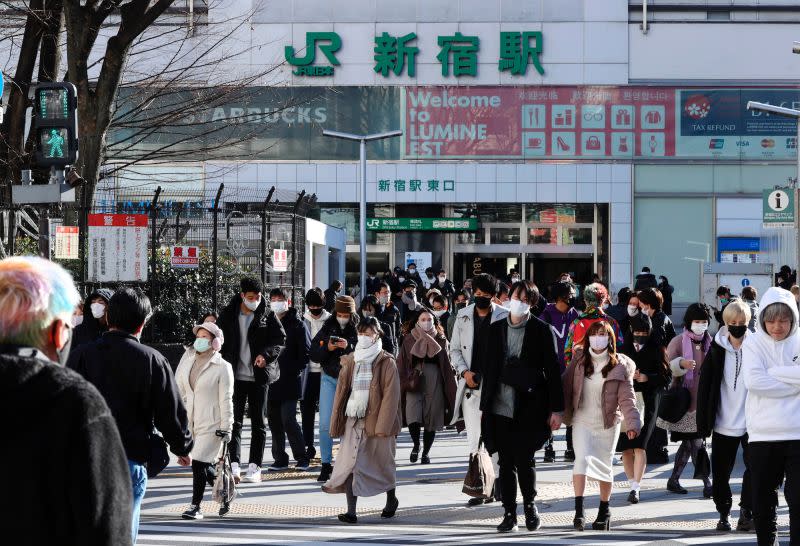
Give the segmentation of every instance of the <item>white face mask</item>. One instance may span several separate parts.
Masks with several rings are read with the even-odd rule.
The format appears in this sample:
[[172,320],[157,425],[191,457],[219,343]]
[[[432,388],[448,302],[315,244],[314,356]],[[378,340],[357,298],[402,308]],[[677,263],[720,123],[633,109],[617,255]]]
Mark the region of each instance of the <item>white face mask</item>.
[[512,284],[520,281],[520,277],[516,276],[512,276],[514,277],[511,277]]
[[350,320],[349,318],[343,318],[337,317],[337,321],[342,328],[346,327]]
[[284,301],[272,301],[270,305],[271,310],[278,314],[285,313],[288,309],[288,302]]
[[91,303],[90,307],[92,315],[95,319],[101,319],[105,314],[106,309],[106,305],[102,303]]
[[433,313],[437,318],[440,318],[444,314],[446,313],[446,309],[443,309],[439,310],[434,310]]
[[510,309],[511,304],[511,300],[507,300],[500,303],[500,306],[506,309]]
[[644,315],[651,316],[653,315],[653,310],[649,307],[643,307],[642,306],[641,311]]
[[358,338],[356,347],[360,349],[365,349],[370,347],[374,345],[377,339],[371,336],[365,335],[358,335]]
[[374,315],[374,313],[370,311],[362,311],[362,314],[364,318],[373,317]]
[[433,321],[431,320],[422,320],[417,323],[420,328],[425,331],[431,331],[433,328]]
[[440,275],[438,278],[439,282],[444,283],[446,280],[446,276],[444,276]]
[[389,296],[381,296],[379,299],[379,303],[382,305],[386,305],[387,304],[389,300]]
[[638,314],[639,310],[637,306],[629,305],[627,307],[627,312],[630,317],[632,317]]
[[400,283],[404,283],[405,281],[405,277],[401,276],[400,277],[399,275],[398,280]]
[[82,324],[84,317],[83,315],[74,315],[72,319],[72,323],[73,327],[75,327],[81,324]]
[[524,316],[528,314],[530,309],[530,305],[521,301],[522,300],[511,299],[513,300],[509,300],[509,310],[511,315],[518,316]]
[[704,334],[708,329],[708,322],[693,322],[691,328],[691,329],[694,334],[699,336]]
[[261,298],[256,299],[258,300],[249,301],[251,300],[243,299],[243,301],[244,305],[251,311],[255,311],[259,306],[261,302]]
[[609,339],[607,335],[598,335],[589,337],[590,347],[596,351],[601,351],[607,349],[609,343]]

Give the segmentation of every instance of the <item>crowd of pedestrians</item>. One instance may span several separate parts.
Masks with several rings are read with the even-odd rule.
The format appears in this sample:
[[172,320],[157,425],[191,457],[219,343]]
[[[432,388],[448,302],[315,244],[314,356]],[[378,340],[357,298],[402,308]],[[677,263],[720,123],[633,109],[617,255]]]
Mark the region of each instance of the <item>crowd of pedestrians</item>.
[[[777,491],[784,481],[793,537],[800,537],[800,500],[795,463],[800,455],[800,427],[789,417],[800,411],[800,315],[794,294],[773,286],[761,297],[749,286],[738,296],[720,286],[716,309],[698,301],[688,306],[677,331],[670,318],[674,287],[644,267],[634,286],[619,289],[615,303],[602,281],[578,289],[566,272],[542,292],[513,269],[505,280],[479,273],[458,290],[444,270],[419,273],[413,265],[368,278],[367,294],[345,295],[341,281],[307,291],[301,305],[279,287],[266,292],[258,278],[241,278],[240,290],[219,313],[205,312],[192,330],[175,373],[165,357],[139,340],[153,309],[143,292],[129,288],[96,290],[81,303],[71,278],[61,267],[36,257],[0,260],[0,367],[8,412],[30,407],[29,417],[51,431],[46,452],[74,453],[82,459],[57,477],[60,495],[39,495],[50,488],[47,475],[8,476],[12,489],[30,501],[68,504],[76,490],[89,505],[80,519],[54,509],[59,524],[45,528],[33,524],[32,514],[17,510],[9,524],[53,541],[126,544],[136,542],[140,508],[149,480],[164,467],[167,446],[192,473],[191,500],[183,518],[200,519],[206,486],[216,482],[221,454],[228,452],[234,481],[261,482],[268,426],[273,462],[266,471],[308,470],[317,453],[315,423],[318,411],[321,490],[345,495],[347,510],[338,516],[342,523],[355,524],[358,497],[386,494],[382,518],[395,517],[400,503],[396,490],[396,436],[407,427],[412,441],[410,463],[430,464],[437,433],[449,426],[466,432],[468,456],[486,449],[498,478],[491,494],[470,498],[469,506],[499,501],[504,513],[497,532],[518,530],[517,490],[521,491],[525,527],[532,532],[542,525],[536,506],[535,452],[544,449],[544,462],[555,462],[552,433],[567,425],[566,461],[573,461],[574,529],[587,528],[584,498],[587,477],[600,483],[599,508],[591,529],[610,530],[614,458],[619,454],[630,485],[627,502],[642,503],[641,487],[648,464],[665,462],[667,439],[679,444],[666,490],[686,495],[681,479],[689,461],[720,516],[716,530],[729,532],[733,498],[729,481],[740,447],[746,465],[736,529],[756,531],[759,545],[775,544]],[[252,434],[246,466],[240,455],[245,415],[250,419]],[[36,426],[22,429],[17,440],[37,445]],[[223,517],[231,508],[225,500],[218,510]],[[336,461],[333,456],[334,438],[340,442]]]

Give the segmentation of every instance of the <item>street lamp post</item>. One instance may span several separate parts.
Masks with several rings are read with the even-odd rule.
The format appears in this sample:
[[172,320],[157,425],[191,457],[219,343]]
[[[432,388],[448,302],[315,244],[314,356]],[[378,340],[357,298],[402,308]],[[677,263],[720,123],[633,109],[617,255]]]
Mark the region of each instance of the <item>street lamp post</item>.
[[793,118],[797,120],[797,139],[795,146],[797,153],[797,177],[793,188],[794,200],[794,227],[796,254],[796,271],[800,274],[800,203],[797,202],[800,197],[800,110],[782,107],[769,104],[752,101],[748,101],[746,109],[764,112],[785,117]]
[[323,130],[323,135],[330,137],[353,141],[358,141],[360,144],[360,185],[359,226],[360,268],[360,292],[362,300],[366,295],[366,206],[366,142],[401,136],[403,134],[402,130],[396,130],[387,132],[364,135],[360,135],[327,130]]

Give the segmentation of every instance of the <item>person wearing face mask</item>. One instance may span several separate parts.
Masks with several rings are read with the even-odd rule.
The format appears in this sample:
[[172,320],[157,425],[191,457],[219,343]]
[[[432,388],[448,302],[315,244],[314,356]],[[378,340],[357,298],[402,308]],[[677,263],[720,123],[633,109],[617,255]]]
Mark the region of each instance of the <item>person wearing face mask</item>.
[[384,333],[381,337],[382,349],[393,355],[395,355],[398,348],[396,339],[393,332],[393,328],[387,323],[381,320],[380,316],[380,306],[377,298],[373,295],[368,295],[361,303],[359,307],[359,320],[369,317],[374,317],[379,321],[381,328]]
[[434,287],[437,279],[436,278],[433,268],[429,267],[425,269],[425,274],[422,278],[422,287],[427,291]]
[[714,316],[720,328],[724,326],[723,313],[725,308],[732,299],[730,287],[722,285],[717,290],[716,294],[718,305],[717,309],[714,312]]
[[79,302],[75,309],[73,314],[71,323],[72,323],[73,328],[76,327],[82,323],[84,318],[83,313],[83,302]]
[[423,306],[418,302],[416,289],[418,285],[412,280],[407,280],[403,286],[403,292],[401,298],[401,302],[400,309],[403,323],[423,309]]
[[289,468],[289,458],[285,448],[287,437],[296,463],[295,470],[307,471],[310,463],[306,453],[306,445],[301,428],[296,419],[298,402],[302,393],[302,374],[309,364],[311,339],[307,328],[295,307],[289,305],[287,293],[279,288],[275,288],[270,291],[270,308],[280,322],[286,334],[285,346],[278,358],[280,376],[269,388],[267,406],[267,417],[271,435],[271,448],[274,463],[267,470],[275,473]]
[[445,424],[450,422],[455,399],[456,385],[449,356],[449,346],[440,322],[430,310],[423,310],[418,315],[417,319],[404,335],[397,361],[398,371],[401,382],[404,425],[408,426],[413,445],[410,455],[410,463],[416,463],[420,455],[420,433],[424,429],[421,464],[430,464],[429,454],[437,431],[442,430]]
[[573,485],[575,496],[575,516],[573,522],[575,529],[583,531],[585,527],[584,494],[587,476],[600,482],[600,505],[597,517],[591,528],[595,530],[609,530],[611,517],[609,505],[614,480],[613,457],[623,421],[627,438],[633,441],[640,433],[642,428],[641,417],[636,405],[633,381],[636,365],[630,358],[616,351],[617,343],[612,325],[605,321],[599,321],[590,325],[581,344],[577,346],[572,361],[562,377],[565,405],[564,420],[572,424],[575,453],[575,464],[573,470]]
[[405,281],[413,281],[415,284],[415,289],[419,289],[422,290],[424,283],[419,271],[418,270],[415,263],[411,262],[413,263],[408,264],[405,277]]
[[573,322],[570,326],[564,351],[565,365],[569,366],[572,354],[572,347],[581,345],[589,327],[596,322],[608,322],[612,328],[618,352],[622,350],[624,339],[619,326],[617,322],[603,311],[601,306],[608,298],[608,291],[602,283],[594,283],[589,285],[584,289],[583,296],[586,308]]
[[435,288],[431,288],[426,292],[425,297],[423,304],[426,308],[431,309],[433,308],[433,301],[436,296],[442,296],[441,292]]
[[398,340],[401,332],[401,312],[395,304],[391,297],[392,292],[389,284],[383,282],[378,284],[374,295],[378,304],[375,310],[375,315],[378,320],[388,325],[390,330],[390,335],[396,340]]
[[708,332],[711,316],[711,311],[708,306],[702,303],[693,303],[688,308],[684,317],[684,333],[672,339],[667,348],[667,356],[673,376],[672,385],[685,387],[691,395],[691,401],[688,410],[678,422],[674,423],[658,418],[658,426],[671,432],[671,441],[681,443],[675,458],[673,472],[667,483],[668,491],[679,494],[688,494],[687,490],[680,485],[679,480],[683,471],[691,457],[696,470],[695,475],[700,477],[704,483],[703,494],[704,498],[712,498],[712,487],[710,477],[704,465],[698,463],[700,457],[707,458],[704,436],[698,430],[696,417],[697,413],[697,393],[701,371],[713,339]]
[[784,495],[789,508],[790,544],[794,544],[800,536],[800,489],[797,482],[800,462],[800,422],[796,417],[800,412],[800,367],[797,362],[800,351],[800,337],[798,312],[792,293],[777,287],[767,289],[761,300],[761,312],[756,332],[747,336],[742,346],[742,374],[747,392],[745,411],[755,529],[759,546],[778,544],[776,510],[778,503],[778,490],[785,476]]
[[753,531],[752,508],[751,475],[749,463],[748,440],[745,417],[745,407],[747,391],[742,374],[743,360],[742,345],[749,333],[747,326],[750,319],[750,308],[742,301],[732,301],[722,314],[726,325],[718,331],[703,364],[698,386],[697,417],[698,432],[705,437],[712,436],[711,464],[713,476],[713,499],[720,517],[716,527],[717,531],[732,531],[729,516],[732,506],[732,495],[729,481],[736,461],[737,449],[742,446],[745,469],[742,483],[739,521],[736,526],[738,531]]
[[669,366],[664,348],[654,343],[651,336],[652,326],[651,319],[647,314],[639,313],[629,319],[629,330],[626,334],[622,352],[632,360],[636,367],[633,377],[637,408],[643,421],[641,434],[632,440],[627,435],[627,430],[623,430],[617,443],[617,451],[622,453],[622,459],[626,475],[631,486],[627,501],[635,505],[640,499],[640,490],[647,464],[647,448],[656,423],[660,397],[670,380]]
[[395,459],[397,436],[400,432],[402,419],[400,407],[401,389],[397,366],[394,357],[381,349],[380,339],[382,332],[378,321],[371,316],[358,323],[358,339],[354,351],[341,358],[341,369],[330,421],[330,435],[340,439],[340,450],[330,478],[321,488],[326,493],[345,493],[347,500],[347,512],[338,515],[339,522],[357,524],[356,508],[358,496],[373,496],[386,492],[386,504],[381,514],[382,518],[393,518],[400,504],[395,494],[396,480],[396,466]]
[[758,294],[757,289],[751,286],[747,286],[742,289],[741,294],[741,298],[744,303],[747,304],[750,310],[751,314],[750,320],[747,326],[751,332],[755,332],[757,322],[760,311],[760,307],[758,301]]
[[337,297],[342,295],[343,287],[343,283],[339,280],[334,280],[329,287],[329,288],[324,291],[324,295],[326,303],[325,310],[329,312],[333,312],[334,305]]
[[509,311],[506,320],[497,321],[490,326],[490,338],[496,358],[492,359],[484,369],[484,385],[481,400],[482,422],[482,437],[489,453],[498,453],[499,484],[503,501],[504,519],[497,528],[498,532],[511,532],[517,530],[517,482],[522,494],[526,528],[532,532],[540,527],[540,518],[534,503],[536,491],[536,476],[533,459],[535,453],[561,424],[564,406],[560,371],[552,330],[549,325],[531,315],[530,309],[539,297],[538,289],[531,281],[520,281],[512,286]]
[[67,366],[79,373],[97,388],[106,400],[115,419],[126,452],[133,495],[132,532],[134,544],[138,533],[141,504],[146,491],[148,477],[153,477],[147,467],[151,452],[150,436],[153,426],[157,428],[182,466],[189,466],[194,442],[189,427],[188,417],[169,362],[162,354],[140,342],[141,333],[152,312],[150,300],[140,289],[120,288],[110,298],[107,313],[109,329],[97,342],[88,344],[71,353]]
[[108,329],[108,324],[106,312],[109,300],[113,294],[112,290],[105,288],[101,288],[91,293],[86,299],[83,307],[84,311],[83,319],[80,324],[76,326],[73,333],[72,348],[75,349],[85,344],[91,343],[99,339]]
[[453,331],[455,324],[458,312],[463,309],[469,304],[470,294],[468,290],[462,289],[456,293],[451,310],[446,326],[446,331],[448,340],[452,340]]
[[669,283],[668,278],[663,275],[659,277],[659,283],[657,287],[663,297],[663,304],[662,309],[667,316],[672,315],[672,302],[674,290],[674,287]]
[[493,300],[495,304],[508,309],[510,304],[510,291],[508,285],[502,282],[498,282]]
[[[107,546],[132,544],[131,519],[131,479],[125,451],[115,420],[103,396],[78,374],[62,365],[70,352],[71,318],[80,298],[70,274],[59,265],[37,257],[11,257],[0,261],[0,367],[0,407],[6,416],[24,416],[24,425],[15,427],[13,442],[20,442],[33,452],[76,461],[65,471],[61,465],[47,465],[35,472],[15,471],[5,473],[4,485],[14,491],[12,498],[3,504],[3,526],[5,531],[31,544],[62,544],[79,542]],[[61,508],[43,524],[42,508],[44,503]],[[80,499],[80,508],[75,510],[76,499]]]
[[638,293],[639,305],[642,313],[648,316],[651,320],[652,324],[651,341],[656,345],[662,347],[666,347],[676,334],[672,321],[662,309],[663,303],[663,297],[660,291],[654,288],[643,289]]
[[359,322],[354,299],[348,296],[340,296],[335,302],[333,315],[326,320],[311,342],[311,360],[320,363],[322,369],[319,404],[319,437],[322,468],[317,481],[326,482],[330,477],[333,469],[332,460],[333,441],[330,432],[330,426],[341,365],[342,357],[353,352],[356,346],[358,334],[356,328]]
[[446,298],[442,295],[438,295],[433,298],[432,305],[432,312],[442,326],[447,335],[446,325],[448,324],[451,315],[448,309],[448,304]]
[[[303,435],[306,448],[306,457],[309,461],[316,456],[315,441],[315,418],[320,395],[322,368],[320,363],[310,359],[301,379],[301,391],[302,397],[300,403]],[[317,287],[307,292],[304,299],[306,310],[303,318],[311,339],[313,339],[331,315],[329,312],[325,311],[325,302],[322,290]]]
[[285,346],[286,334],[275,313],[270,311],[262,294],[263,288],[260,280],[252,276],[240,279],[240,293],[233,296],[230,302],[220,313],[218,323],[227,342],[222,349],[222,357],[233,366],[234,378],[234,421],[229,448],[234,480],[240,480],[241,444],[241,433],[245,412],[245,404],[249,405],[249,413],[252,433],[247,470],[243,481],[254,483],[262,481],[261,468],[266,440],[266,426],[264,420],[269,385],[275,382],[281,374],[277,361]]
[[605,311],[608,315],[615,319],[618,323],[623,332],[627,331],[624,326],[625,319],[628,317],[627,310],[628,303],[634,292],[629,287],[625,287],[618,291],[617,299],[617,303],[608,307]]
[[[233,371],[229,363],[223,360],[220,351],[225,340],[222,331],[214,322],[206,322],[193,326],[195,340],[183,355],[175,372],[175,380],[186,408],[190,430],[195,442],[190,455],[192,461],[193,487],[191,503],[188,509],[182,514],[182,518],[191,520],[204,519],[201,509],[206,483],[213,486],[216,475],[216,463],[222,454],[223,441],[229,437],[233,422]],[[223,516],[229,512],[229,502],[220,506],[219,515]]]
[[433,287],[434,288],[438,289],[447,302],[448,309],[452,306],[456,291],[453,282],[448,278],[445,269],[440,269],[437,276],[436,282]]
[[[509,311],[493,302],[497,285],[493,276],[483,273],[472,278],[472,286],[474,290],[474,302],[459,311],[455,322],[450,349],[450,358],[459,379],[452,418],[450,424],[454,425],[463,419],[467,435],[468,455],[472,455],[479,450],[481,432],[481,409],[482,377],[484,370],[496,357],[490,341],[490,328],[492,324],[506,318]],[[496,486],[495,495],[488,499],[471,498],[467,505],[472,506],[493,501],[499,494]]]

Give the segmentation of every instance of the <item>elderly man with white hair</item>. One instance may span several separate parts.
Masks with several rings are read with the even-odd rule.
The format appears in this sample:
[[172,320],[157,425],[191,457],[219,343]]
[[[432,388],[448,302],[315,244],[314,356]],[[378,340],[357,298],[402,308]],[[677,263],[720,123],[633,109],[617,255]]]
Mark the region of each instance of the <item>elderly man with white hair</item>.
[[[27,543],[124,545],[132,543],[131,528],[132,493],[126,457],[115,421],[103,398],[95,388],[76,373],[63,367],[69,352],[72,330],[72,314],[80,298],[69,274],[57,264],[35,257],[15,257],[0,261],[0,409],[15,425],[5,431],[7,442],[4,452],[4,488],[9,494],[1,496],[0,507],[7,536],[24,536]],[[25,461],[33,466],[33,472],[20,472],[19,448],[25,451]]]

